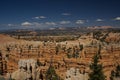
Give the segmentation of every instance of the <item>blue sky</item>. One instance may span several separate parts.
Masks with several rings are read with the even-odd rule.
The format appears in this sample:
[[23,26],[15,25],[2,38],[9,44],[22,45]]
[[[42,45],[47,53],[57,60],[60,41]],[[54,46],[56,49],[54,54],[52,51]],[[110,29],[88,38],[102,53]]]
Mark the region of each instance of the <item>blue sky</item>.
[[33,28],[37,29],[38,28],[40,29],[54,27],[68,27],[87,26],[100,26],[104,25],[111,26],[119,27],[120,25],[120,0],[0,0],[0,30],[5,29],[16,29]]

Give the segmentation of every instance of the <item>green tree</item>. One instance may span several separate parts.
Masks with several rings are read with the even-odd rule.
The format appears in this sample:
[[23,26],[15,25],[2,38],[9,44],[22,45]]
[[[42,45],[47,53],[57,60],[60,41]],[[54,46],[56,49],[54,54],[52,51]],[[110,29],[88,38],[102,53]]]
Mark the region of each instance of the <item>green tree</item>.
[[115,77],[120,77],[120,65],[117,65],[116,68],[115,72],[116,70]]
[[3,75],[3,64],[2,57],[2,53],[0,49],[0,75]]
[[115,69],[116,70],[113,70],[111,71],[110,80],[120,80],[120,65],[117,65]]
[[84,50],[83,49],[83,44],[79,44],[80,51]]
[[98,40],[101,39],[99,38],[103,36],[103,35],[101,31],[96,31],[94,32],[93,33],[93,38]]
[[68,58],[72,58],[72,56],[73,56],[71,52],[72,52],[72,48],[68,48],[67,51],[67,56]]
[[59,80],[60,79],[58,75],[57,75],[55,70],[53,66],[51,64],[46,72],[46,80]]
[[56,53],[55,54],[57,55],[59,51],[59,46],[57,46],[55,47]]
[[115,73],[113,70],[111,71],[110,80],[114,80],[113,77],[114,79]]
[[102,70],[103,70],[102,64],[99,64],[100,54],[98,54],[98,53],[94,55],[93,60],[93,61],[90,66],[91,72],[89,75],[89,80],[106,80],[105,77],[105,76]]

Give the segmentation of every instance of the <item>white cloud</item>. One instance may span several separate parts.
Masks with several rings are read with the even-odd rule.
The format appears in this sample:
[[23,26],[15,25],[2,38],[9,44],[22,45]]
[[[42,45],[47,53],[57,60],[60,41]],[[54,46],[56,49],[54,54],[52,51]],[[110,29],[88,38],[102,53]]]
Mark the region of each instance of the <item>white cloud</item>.
[[7,26],[11,27],[12,26],[16,26],[13,24],[8,24]]
[[71,22],[69,21],[61,21],[60,24],[69,24]]
[[62,15],[67,16],[72,15],[69,13],[62,13]]
[[50,27],[44,23],[34,22],[23,22],[22,24],[21,22],[21,27],[24,28],[29,28],[42,29]]
[[20,24],[23,26],[32,26],[33,24],[29,22],[24,22]]
[[32,19],[45,19],[47,17],[43,16],[37,16]]
[[76,24],[83,24],[87,21],[83,20],[78,20],[77,19]]
[[99,19],[95,20],[98,22],[105,21],[103,19]]
[[47,18],[44,16],[39,16],[40,20],[41,19]]
[[32,23],[33,25],[39,27],[37,26],[42,26],[44,24],[42,23],[34,22]]
[[36,27],[41,26],[53,26],[58,25],[54,22],[47,22],[43,23],[35,22],[24,22],[20,24],[23,26],[32,26]]
[[46,22],[42,23],[38,22],[23,22],[22,24],[21,22],[21,27],[24,28],[29,28],[42,29],[50,28],[50,27],[58,25],[54,22]]
[[0,24],[0,26],[11,27],[18,27],[20,25],[16,24],[12,24],[11,23],[7,24]]
[[120,20],[120,17],[117,17],[113,20]]
[[46,22],[45,24],[51,26],[53,26],[58,25],[54,22]]
[[34,17],[36,18],[32,18],[35,19],[39,19],[39,17]]

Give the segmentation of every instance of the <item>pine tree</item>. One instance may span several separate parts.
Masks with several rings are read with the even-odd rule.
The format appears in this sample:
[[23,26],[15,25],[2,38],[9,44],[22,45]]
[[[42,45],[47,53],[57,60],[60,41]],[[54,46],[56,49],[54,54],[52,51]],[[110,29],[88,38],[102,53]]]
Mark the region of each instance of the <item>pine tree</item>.
[[112,69],[110,76],[110,80],[114,80],[115,73]]
[[59,76],[57,75],[55,70],[53,66],[50,66],[47,71],[46,74],[46,80],[59,80]]
[[3,75],[3,65],[2,56],[1,49],[0,51],[0,75]]
[[120,65],[117,65],[116,68],[115,73],[115,77],[120,77]]
[[113,70],[111,71],[110,80],[120,80],[120,65],[117,65],[115,70]]
[[51,56],[51,60],[50,65],[47,71],[46,72],[46,80],[59,80],[60,78],[57,74],[52,64],[53,62],[52,63],[53,56]]
[[93,56],[93,61],[90,66],[91,72],[89,75],[89,80],[107,80],[105,79],[105,75],[104,75],[102,70],[103,70],[102,66],[103,65],[99,64],[100,54],[96,53],[98,54],[95,54],[94,58]]

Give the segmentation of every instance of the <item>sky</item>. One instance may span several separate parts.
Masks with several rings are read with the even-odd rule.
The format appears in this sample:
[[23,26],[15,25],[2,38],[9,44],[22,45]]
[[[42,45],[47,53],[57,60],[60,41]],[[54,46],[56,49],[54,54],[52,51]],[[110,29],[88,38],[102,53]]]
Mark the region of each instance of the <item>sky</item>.
[[55,27],[72,27],[89,26],[107,26],[120,27],[120,0],[0,0],[0,30],[15,29],[43,29]]

